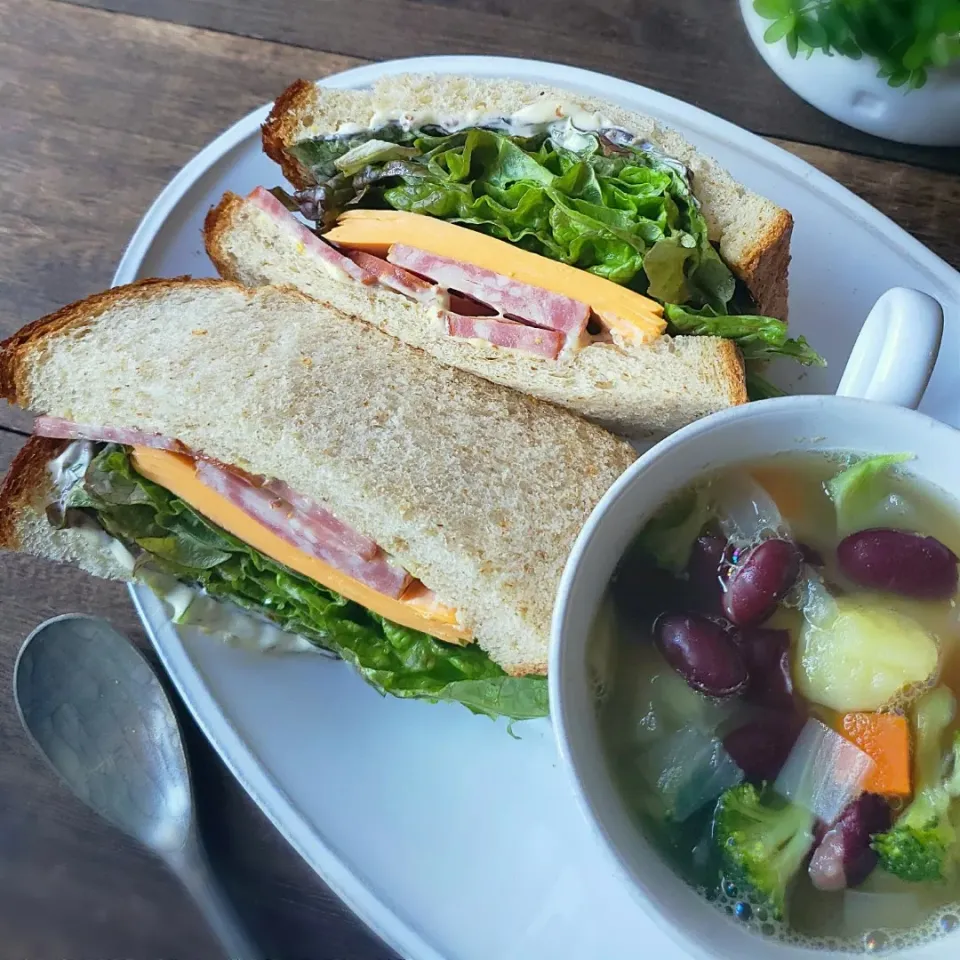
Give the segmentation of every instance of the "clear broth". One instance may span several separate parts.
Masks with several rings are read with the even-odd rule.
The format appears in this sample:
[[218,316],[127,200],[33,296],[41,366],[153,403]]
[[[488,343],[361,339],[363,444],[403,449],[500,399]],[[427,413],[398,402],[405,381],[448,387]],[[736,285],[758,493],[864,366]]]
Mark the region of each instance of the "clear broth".
[[[718,869],[707,877],[714,803],[709,804],[680,824],[666,824],[650,814],[651,789],[636,757],[658,736],[650,728],[650,683],[664,682],[659,697],[676,700],[677,686],[690,690],[645,637],[637,637],[637,626],[615,612],[612,600],[605,606],[595,630],[594,647],[599,717],[608,761],[625,801],[648,838],[683,879],[729,916],[744,920],[756,933],[812,947],[868,952],[914,945],[960,927],[960,874],[949,884],[908,884],[877,868],[857,889],[827,894],[814,888],[804,869],[793,884],[788,897],[788,923],[774,924],[764,913],[752,910],[723,888]],[[834,560],[839,539],[834,508],[824,484],[854,459],[813,454],[786,454],[705,477],[694,486],[748,475],[760,483],[772,496],[796,540],[816,549],[824,559],[824,579],[848,588]],[[960,557],[960,507],[945,494],[897,471],[888,471],[878,482],[878,511],[872,526],[901,529],[936,537]],[[920,601],[883,594],[885,604],[912,617],[937,639],[941,652],[938,682],[947,685],[960,699],[960,613],[956,596],[950,600]],[[803,614],[781,607],[767,625],[788,629],[794,646]],[[695,695],[703,704],[688,703],[694,709],[724,711],[723,703]],[[829,711],[820,705],[807,704],[810,714],[830,723]],[[951,729],[960,727],[960,716]]]

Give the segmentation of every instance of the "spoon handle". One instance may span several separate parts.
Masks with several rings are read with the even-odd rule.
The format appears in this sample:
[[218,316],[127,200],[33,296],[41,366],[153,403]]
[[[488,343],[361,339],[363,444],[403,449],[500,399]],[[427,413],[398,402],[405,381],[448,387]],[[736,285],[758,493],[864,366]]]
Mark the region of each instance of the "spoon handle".
[[214,874],[197,835],[192,830],[186,843],[181,849],[166,857],[168,865],[177,876],[204,917],[211,931],[220,943],[227,960],[265,960],[263,952],[256,947],[249,937],[234,908]]

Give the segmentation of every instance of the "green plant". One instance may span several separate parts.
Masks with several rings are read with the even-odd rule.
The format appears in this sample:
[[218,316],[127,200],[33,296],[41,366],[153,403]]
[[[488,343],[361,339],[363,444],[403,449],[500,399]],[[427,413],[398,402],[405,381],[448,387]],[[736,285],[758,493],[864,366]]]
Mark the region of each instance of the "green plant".
[[785,42],[791,58],[802,52],[810,55],[817,49],[828,55],[836,53],[854,60],[869,55],[879,62],[878,74],[894,87],[918,88],[926,84],[928,67],[945,67],[960,58],[960,0],[754,0],[754,9],[761,17],[773,21],[763,36],[767,43]]

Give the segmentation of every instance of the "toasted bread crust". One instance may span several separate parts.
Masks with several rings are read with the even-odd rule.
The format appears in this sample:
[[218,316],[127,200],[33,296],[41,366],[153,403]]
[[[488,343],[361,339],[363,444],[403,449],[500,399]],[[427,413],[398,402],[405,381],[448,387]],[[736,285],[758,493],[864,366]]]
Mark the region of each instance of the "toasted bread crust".
[[[139,298],[144,290],[152,287],[157,289],[178,286],[186,277],[162,279],[144,279],[124,286],[116,287],[64,307],[57,311],[28,324],[0,344],[0,395],[9,402],[25,408],[30,408],[31,400],[27,383],[28,357],[38,350],[42,349],[47,338],[59,333],[83,330],[91,325],[94,319],[124,300],[132,297]],[[216,285],[223,282],[212,278],[191,281],[199,285]]]
[[744,363],[741,352],[734,342],[729,340],[721,340],[720,353],[720,359],[724,372],[724,382],[728,384],[731,396],[730,405],[735,406],[744,404],[748,402],[748,396],[745,375]]
[[792,215],[787,210],[781,210],[774,223],[770,224],[758,241],[747,253],[742,263],[733,266],[734,272],[745,285],[755,300],[758,310],[762,315],[786,319],[788,312],[788,288],[786,280],[791,259],[790,246],[794,221]]
[[303,189],[311,184],[296,160],[286,150],[286,146],[291,142],[293,132],[299,121],[299,117],[308,112],[318,95],[316,85],[303,79],[298,79],[280,94],[261,130],[263,151],[272,159],[281,166],[284,176],[298,189]]
[[23,545],[19,530],[19,519],[24,511],[33,507],[40,492],[48,489],[50,484],[47,465],[64,450],[70,441],[31,436],[14,458],[0,489],[0,549],[13,551],[21,549]]
[[233,192],[227,191],[215,206],[211,207],[204,220],[203,235],[206,252],[221,278],[238,282],[238,275],[236,265],[227,255],[227,245],[223,241],[224,236],[228,234],[243,205],[243,198]]

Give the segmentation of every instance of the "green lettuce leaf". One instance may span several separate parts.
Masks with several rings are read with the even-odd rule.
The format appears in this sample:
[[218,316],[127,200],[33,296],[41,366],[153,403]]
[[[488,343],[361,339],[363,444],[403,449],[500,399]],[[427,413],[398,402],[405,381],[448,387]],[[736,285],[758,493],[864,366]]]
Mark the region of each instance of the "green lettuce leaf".
[[[309,195],[323,194],[317,220],[325,224],[347,206],[386,207],[438,217],[457,222],[668,301],[709,306],[721,313],[734,295],[735,279],[709,242],[707,226],[682,166],[642,144],[613,142],[601,134],[512,136],[497,130],[474,128],[446,135],[436,131],[403,134],[394,126],[361,135],[300,142],[291,150],[318,182]],[[346,188],[342,170],[344,155],[355,155],[361,138],[416,148],[417,155],[396,161],[396,150],[377,161],[374,151],[352,181],[353,193]]]
[[740,348],[745,361],[763,361],[779,356],[788,357],[804,365],[826,366],[825,360],[811,348],[803,336],[793,339],[787,337],[787,325],[782,321],[765,316],[717,314],[710,306],[697,309],[669,304],[664,304],[664,314],[670,334],[681,335],[715,336],[734,340]]
[[569,123],[533,137],[513,136],[503,131],[477,127],[450,133],[436,127],[407,132],[394,125],[354,135],[302,141],[290,151],[311,173],[317,185],[299,193],[300,210],[323,230],[348,206],[391,208],[452,221],[635,289],[669,306],[671,332],[687,335],[713,335],[735,340],[749,361],[784,356],[806,365],[824,363],[803,338],[789,339],[781,321],[739,313],[734,304],[744,293],[709,239],[707,224],[691,189],[689,172],[678,162],[614,129],[593,133],[576,130]]
[[756,364],[745,364],[745,377],[748,397],[750,401],[754,401],[779,397],[787,395],[785,391],[776,386],[756,371]]
[[460,702],[476,713],[522,720],[548,714],[546,678],[538,677],[511,678],[475,644],[459,647],[392,623],[270,559],[214,525],[169,491],[137,474],[125,449],[113,445],[105,447],[91,462],[82,481],[71,490],[64,507],[94,512],[102,527],[126,544],[140,547],[143,562],[215,597],[266,617],[281,628],[340,655],[382,694]]

